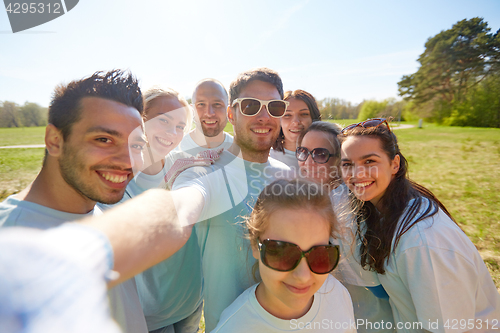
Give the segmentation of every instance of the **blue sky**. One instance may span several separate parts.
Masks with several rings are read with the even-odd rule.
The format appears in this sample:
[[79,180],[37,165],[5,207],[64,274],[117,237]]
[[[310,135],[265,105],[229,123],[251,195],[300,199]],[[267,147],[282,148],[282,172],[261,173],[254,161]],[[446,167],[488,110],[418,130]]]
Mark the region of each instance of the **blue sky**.
[[185,0],[179,1],[81,0],[74,9],[55,20],[23,32],[12,34],[6,11],[0,7],[0,101],[7,100],[22,104],[27,100],[48,107],[53,88],[58,84],[87,76],[98,70],[117,68],[129,69],[139,78],[143,89],[156,85],[174,88],[188,98],[197,81],[210,76],[218,79],[228,86],[238,73],[255,67],[266,66],[279,72],[287,89],[303,89],[309,91],[318,99],[334,97],[357,103],[365,99],[383,99],[397,96],[397,83],[403,75],[415,72],[418,67],[417,58],[423,52],[426,40],[460,20],[475,17],[483,17],[493,32],[500,29],[500,0],[421,0],[417,1],[329,0],[246,0]]

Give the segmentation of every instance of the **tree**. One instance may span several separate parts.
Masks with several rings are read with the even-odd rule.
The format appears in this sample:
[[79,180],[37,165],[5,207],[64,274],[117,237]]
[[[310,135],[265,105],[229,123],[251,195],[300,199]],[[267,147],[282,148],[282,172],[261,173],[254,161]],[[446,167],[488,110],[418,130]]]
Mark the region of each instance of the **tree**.
[[420,66],[416,73],[403,76],[398,84],[400,96],[413,101],[416,107],[429,103],[434,106],[438,118],[445,118],[451,110],[450,106],[454,103],[459,103],[465,100],[469,90],[491,75],[500,71],[500,30],[493,34],[488,32],[491,30],[481,17],[459,21],[450,29],[441,32],[435,36],[428,39],[425,45],[425,50],[418,59]]
[[385,100],[386,103],[386,107],[384,111],[380,116],[388,117],[392,117],[395,121],[406,120],[404,117],[403,111],[408,103],[407,101],[401,100],[399,101],[394,98],[389,98]]
[[358,116],[358,121],[363,121],[372,118],[378,118],[376,117],[384,116],[388,102],[386,101],[380,102],[373,100],[368,100],[370,101],[365,101]]
[[22,118],[23,126],[42,126],[47,124],[47,117],[46,110],[36,103],[32,103],[26,102],[19,110],[21,118]]
[[19,127],[21,123],[18,110],[19,110],[19,106],[15,103],[14,102],[4,101],[1,108],[0,109],[0,127]]
[[350,102],[341,99],[335,98],[326,98],[318,101],[318,106],[323,120],[332,119],[356,119],[360,109],[360,104],[354,105]]
[[35,103],[26,102],[22,107],[13,102],[5,101],[0,103],[0,127],[44,126],[48,124],[48,110]]
[[454,105],[452,109],[451,114],[444,122],[448,125],[486,127],[496,127],[500,128],[500,74],[489,76],[467,94],[466,98],[462,103]]

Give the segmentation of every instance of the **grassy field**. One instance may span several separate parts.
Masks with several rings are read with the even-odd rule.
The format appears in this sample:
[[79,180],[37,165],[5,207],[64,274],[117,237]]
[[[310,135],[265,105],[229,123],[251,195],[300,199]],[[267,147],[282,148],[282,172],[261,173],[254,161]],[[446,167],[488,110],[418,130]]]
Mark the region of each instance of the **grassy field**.
[[[18,192],[27,186],[35,177],[41,167],[44,152],[44,148],[23,148],[21,149],[0,149],[0,200],[2,200],[11,194]],[[25,128],[0,128],[0,146],[44,144],[44,139],[45,127],[27,127]]]
[[428,125],[421,129],[416,128],[397,130],[397,134],[400,142],[400,148],[408,160],[411,178],[430,189],[445,205],[458,223],[477,247],[490,271],[496,285],[500,289],[500,133],[500,129],[490,129],[447,127],[440,127],[433,125]]
[[[459,224],[479,250],[491,273],[496,285],[500,289],[500,129],[471,128],[438,126],[425,123],[422,129],[415,128],[395,130],[400,142],[400,148],[409,161],[411,178],[432,190],[441,201],[445,204]],[[13,193],[17,193],[32,181],[40,168],[44,149],[0,149],[0,200]],[[26,128],[22,129],[0,129],[0,146],[19,144],[43,144],[43,128]],[[337,121],[343,125],[354,122],[352,120]],[[228,131],[232,132],[231,126],[227,126]]]
[[0,128],[0,146],[21,145],[44,144],[45,127],[24,127],[20,128]]
[[0,201],[7,197],[9,195],[18,192],[27,186],[35,177],[41,167],[44,152],[44,148],[24,148],[22,149],[0,149]]

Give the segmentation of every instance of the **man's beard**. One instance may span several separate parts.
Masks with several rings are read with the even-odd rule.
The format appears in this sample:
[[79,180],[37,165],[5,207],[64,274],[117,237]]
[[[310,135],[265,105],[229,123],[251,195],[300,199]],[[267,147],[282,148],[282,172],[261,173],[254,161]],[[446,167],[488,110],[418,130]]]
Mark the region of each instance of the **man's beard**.
[[[90,172],[90,170],[85,170],[88,168],[73,148],[70,148],[66,145],[63,146],[62,154],[59,160],[60,173],[67,184],[73,188],[77,192],[84,197],[92,201],[99,202],[105,204],[114,204],[120,201],[123,196],[123,193],[119,196],[108,198],[98,192],[92,185],[85,181],[83,176],[86,172]],[[116,190],[117,193],[120,190]]]

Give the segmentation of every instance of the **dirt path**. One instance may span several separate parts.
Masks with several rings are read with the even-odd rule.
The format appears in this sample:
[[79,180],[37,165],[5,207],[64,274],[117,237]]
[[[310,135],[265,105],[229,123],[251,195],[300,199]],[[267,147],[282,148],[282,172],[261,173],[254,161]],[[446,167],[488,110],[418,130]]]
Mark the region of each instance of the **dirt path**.
[[45,144],[39,144],[37,145],[22,145],[4,146],[0,146],[0,149],[20,148],[44,148],[45,146]]
[[399,125],[393,126],[395,125],[391,124],[391,129],[406,129],[415,127],[415,125],[405,124],[401,124],[398,126]]

